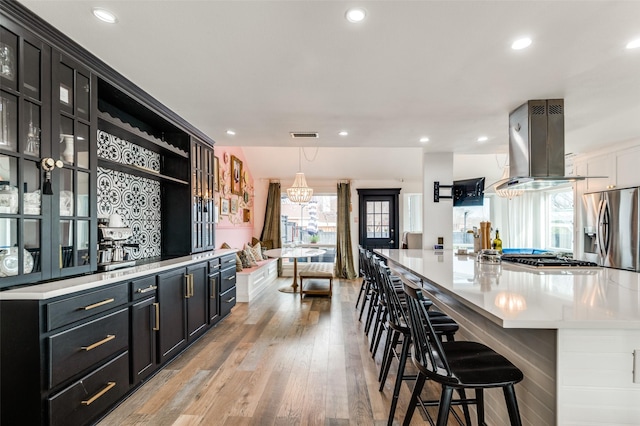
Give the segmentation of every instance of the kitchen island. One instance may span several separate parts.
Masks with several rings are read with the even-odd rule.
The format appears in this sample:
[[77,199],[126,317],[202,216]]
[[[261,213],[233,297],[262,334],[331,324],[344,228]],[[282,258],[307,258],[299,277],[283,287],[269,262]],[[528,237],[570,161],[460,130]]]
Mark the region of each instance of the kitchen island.
[[[421,285],[439,308],[454,318],[462,326],[455,338],[483,342],[507,357],[523,371],[526,379],[515,388],[524,424],[539,425],[621,425],[640,424],[640,370],[634,375],[634,361],[640,362],[640,273],[604,268],[556,268],[538,269],[508,264],[480,264],[470,255],[456,255],[451,251],[378,249],[374,251],[385,258],[393,269],[405,279]],[[499,391],[489,391],[486,396],[487,420],[489,424],[509,424],[503,397]]]

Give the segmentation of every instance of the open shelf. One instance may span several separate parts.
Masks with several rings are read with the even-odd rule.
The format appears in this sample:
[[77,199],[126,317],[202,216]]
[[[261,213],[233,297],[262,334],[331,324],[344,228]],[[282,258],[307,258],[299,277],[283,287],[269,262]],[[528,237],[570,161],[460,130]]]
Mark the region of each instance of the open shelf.
[[154,170],[135,165],[118,163],[107,159],[99,158],[98,161],[98,166],[105,168],[122,172],[158,181],[166,181],[184,185],[189,185],[189,182],[159,173]]
[[99,129],[155,152],[163,154],[170,153],[185,158],[189,157],[188,152],[184,151],[141,130],[113,116],[106,112],[99,112],[98,116],[99,122]]

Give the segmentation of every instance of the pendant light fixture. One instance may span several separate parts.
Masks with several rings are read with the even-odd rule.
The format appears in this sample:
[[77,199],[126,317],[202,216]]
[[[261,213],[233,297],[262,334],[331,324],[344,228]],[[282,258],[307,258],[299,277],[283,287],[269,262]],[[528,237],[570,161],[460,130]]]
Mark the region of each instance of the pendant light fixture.
[[300,146],[299,151],[299,167],[295,177],[294,183],[291,187],[287,189],[287,196],[293,203],[297,203],[301,204],[308,203],[311,199],[313,195],[313,189],[308,187],[306,181],[305,176],[301,168],[301,155],[302,149]]

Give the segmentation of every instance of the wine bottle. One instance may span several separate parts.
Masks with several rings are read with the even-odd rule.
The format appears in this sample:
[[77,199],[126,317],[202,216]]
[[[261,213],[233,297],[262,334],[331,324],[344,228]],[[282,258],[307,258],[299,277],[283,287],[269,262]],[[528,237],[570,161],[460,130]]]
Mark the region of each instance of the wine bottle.
[[496,250],[500,253],[502,253],[502,241],[500,238],[498,229],[496,229],[495,237],[492,243],[492,248]]

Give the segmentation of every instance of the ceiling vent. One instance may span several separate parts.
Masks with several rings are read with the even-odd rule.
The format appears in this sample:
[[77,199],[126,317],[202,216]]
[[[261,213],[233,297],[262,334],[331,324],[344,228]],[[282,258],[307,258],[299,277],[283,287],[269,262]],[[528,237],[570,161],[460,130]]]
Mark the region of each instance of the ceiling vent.
[[290,132],[291,137],[295,139],[300,138],[319,138],[319,136],[318,132]]

